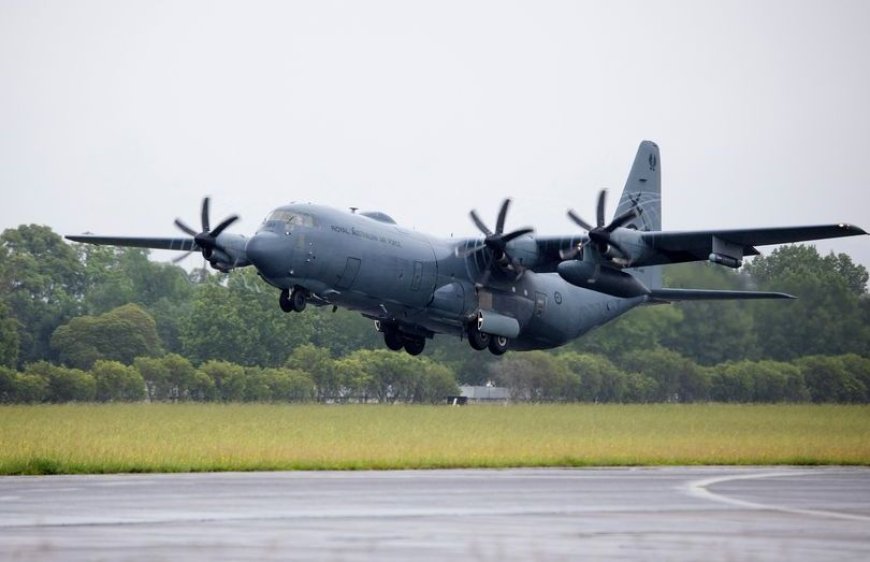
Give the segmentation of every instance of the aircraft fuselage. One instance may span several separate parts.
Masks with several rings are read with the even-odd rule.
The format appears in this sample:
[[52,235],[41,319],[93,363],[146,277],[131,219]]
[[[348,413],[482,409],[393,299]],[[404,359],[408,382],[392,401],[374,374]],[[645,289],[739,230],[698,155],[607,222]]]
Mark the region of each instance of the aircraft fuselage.
[[358,311],[383,323],[394,323],[402,332],[429,338],[435,333],[464,334],[469,324],[488,317],[514,319],[520,331],[510,339],[512,349],[540,349],[556,347],[624,313],[643,302],[643,298],[631,299],[618,298],[573,286],[554,273],[535,273],[529,270],[520,276],[491,276],[484,289],[476,284],[492,267],[490,254],[480,252],[458,257],[456,249],[473,244],[474,240],[438,239],[400,227],[384,215],[355,214],[313,204],[292,204],[274,210],[247,244],[246,255],[266,282],[280,289],[304,288],[313,303],[331,304]]

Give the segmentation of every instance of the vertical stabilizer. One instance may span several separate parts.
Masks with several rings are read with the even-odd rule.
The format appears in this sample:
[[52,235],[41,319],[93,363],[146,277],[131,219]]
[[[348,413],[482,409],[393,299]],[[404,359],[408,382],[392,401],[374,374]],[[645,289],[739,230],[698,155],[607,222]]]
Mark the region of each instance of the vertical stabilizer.
[[[661,160],[658,146],[653,141],[642,141],[639,147],[614,216],[618,216],[633,208],[637,209],[639,216],[624,226],[641,231],[660,231],[662,227],[661,216]],[[629,270],[649,288],[654,289],[661,287],[661,266],[651,266]]]

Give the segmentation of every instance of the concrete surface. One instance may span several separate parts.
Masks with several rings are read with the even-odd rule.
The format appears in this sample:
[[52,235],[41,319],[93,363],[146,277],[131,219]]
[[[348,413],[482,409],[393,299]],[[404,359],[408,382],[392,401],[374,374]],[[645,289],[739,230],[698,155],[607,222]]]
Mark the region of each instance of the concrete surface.
[[698,468],[458,470],[378,472],[322,472],[22,477],[0,477],[0,559],[7,560],[349,560],[417,559],[508,560],[620,559],[629,560],[870,560],[870,468],[752,468],[704,467]]

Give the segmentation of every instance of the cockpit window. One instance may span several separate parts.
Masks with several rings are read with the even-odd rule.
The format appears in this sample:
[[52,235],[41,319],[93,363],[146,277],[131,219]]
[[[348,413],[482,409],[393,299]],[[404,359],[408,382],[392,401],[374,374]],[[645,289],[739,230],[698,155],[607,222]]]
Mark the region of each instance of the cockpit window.
[[268,216],[265,222],[283,222],[288,229],[302,226],[305,227],[317,227],[317,221],[315,217],[311,215],[283,209],[277,209]]

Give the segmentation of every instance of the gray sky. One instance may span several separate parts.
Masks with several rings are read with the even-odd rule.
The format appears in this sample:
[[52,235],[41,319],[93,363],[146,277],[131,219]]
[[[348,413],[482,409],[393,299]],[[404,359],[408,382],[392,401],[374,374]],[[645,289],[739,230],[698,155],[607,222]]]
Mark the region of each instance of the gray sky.
[[[196,227],[201,197],[212,195],[212,223],[235,211],[243,217],[231,230],[251,234],[271,208],[295,200],[386,211],[404,225],[437,235],[477,235],[467,215],[474,207],[492,224],[503,196],[515,199],[507,227],[534,226],[543,234],[570,233],[577,229],[564,215],[569,206],[592,220],[597,190],[609,186],[611,212],[640,140],[655,140],[663,150],[663,228],[676,230],[851,222],[870,229],[870,1],[504,2],[412,2],[20,1],[0,0],[0,230],[24,223],[47,224],[60,234],[175,235],[175,216]],[[842,251],[870,267],[870,237],[817,243],[821,252]]]

